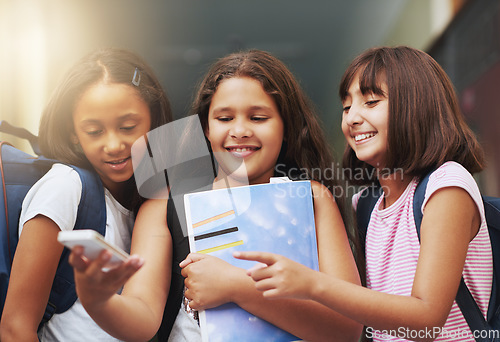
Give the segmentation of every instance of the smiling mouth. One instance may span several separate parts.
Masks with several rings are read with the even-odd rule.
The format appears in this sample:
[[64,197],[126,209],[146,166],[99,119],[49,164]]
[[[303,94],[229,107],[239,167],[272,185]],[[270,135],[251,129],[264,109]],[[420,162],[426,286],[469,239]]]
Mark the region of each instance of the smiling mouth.
[[123,163],[129,160],[131,158],[129,157],[126,158],[118,160],[110,161],[106,161],[105,163],[113,165],[118,165]]
[[355,135],[354,138],[355,142],[360,142],[371,138],[375,136],[377,134],[375,133],[367,133],[363,134]]
[[258,149],[257,147],[230,147],[225,149],[229,151],[230,152],[241,152],[254,151]]
[[127,158],[117,160],[107,161],[104,163],[110,166],[109,167],[115,171],[121,171],[125,169],[126,168],[131,157],[127,157]]
[[250,155],[261,148],[257,147],[251,147],[247,146],[245,147],[229,147],[225,149],[233,155],[233,156],[242,158],[246,157]]

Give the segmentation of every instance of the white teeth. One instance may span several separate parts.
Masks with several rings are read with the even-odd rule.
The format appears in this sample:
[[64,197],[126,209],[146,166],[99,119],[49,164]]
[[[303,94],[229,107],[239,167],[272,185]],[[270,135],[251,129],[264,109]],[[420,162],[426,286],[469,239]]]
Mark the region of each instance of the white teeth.
[[360,134],[355,136],[354,138],[356,142],[358,142],[365,139],[370,138],[376,135],[374,134],[376,133],[367,133],[365,134]]
[[248,148],[235,148],[234,151],[239,152],[245,152],[251,150]]
[[124,159],[116,161],[111,161],[108,163],[113,164],[119,164],[124,162],[127,158]]

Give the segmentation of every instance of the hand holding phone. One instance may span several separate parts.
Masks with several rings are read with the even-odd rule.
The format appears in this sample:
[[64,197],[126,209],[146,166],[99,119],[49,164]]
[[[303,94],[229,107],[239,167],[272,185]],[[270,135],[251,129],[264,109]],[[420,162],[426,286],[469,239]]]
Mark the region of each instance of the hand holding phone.
[[83,230],[61,231],[58,234],[58,241],[67,247],[71,249],[75,246],[83,246],[84,248],[83,254],[87,259],[92,260],[96,259],[99,255],[101,251],[105,249],[111,252],[112,255],[107,265],[107,267],[115,266],[120,263],[126,261],[129,256],[127,253],[120,248],[105,241],[103,236],[94,230],[88,229],[81,229]]

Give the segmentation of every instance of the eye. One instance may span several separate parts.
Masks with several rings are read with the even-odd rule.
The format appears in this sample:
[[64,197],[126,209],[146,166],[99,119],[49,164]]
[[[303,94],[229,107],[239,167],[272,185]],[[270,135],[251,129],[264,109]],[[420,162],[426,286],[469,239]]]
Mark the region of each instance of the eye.
[[352,106],[344,106],[343,109],[344,114],[345,113],[349,112],[349,111],[351,107]]
[[370,106],[374,106],[375,105],[379,102],[381,101],[379,100],[369,100],[371,101],[367,101],[366,104],[366,105]]
[[262,116],[256,115],[258,116],[252,116],[251,119],[253,121],[259,122],[263,122],[269,119],[268,118],[267,116]]
[[232,117],[222,116],[221,117],[217,117],[216,120],[219,121],[224,122],[228,122],[232,120]]
[[137,127],[136,125],[132,125],[128,126],[124,126],[119,129],[126,131],[131,131]]
[[85,132],[87,135],[92,136],[96,136],[102,133],[103,131],[99,129],[97,130],[89,130]]

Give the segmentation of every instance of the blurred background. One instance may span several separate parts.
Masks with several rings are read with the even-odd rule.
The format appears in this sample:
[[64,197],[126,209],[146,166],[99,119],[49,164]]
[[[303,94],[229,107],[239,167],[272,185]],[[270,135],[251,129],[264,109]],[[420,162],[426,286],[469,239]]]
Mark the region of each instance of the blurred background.
[[[408,45],[429,52],[445,69],[457,89],[464,113],[488,153],[489,167],[477,177],[484,194],[500,196],[500,150],[495,139],[500,131],[500,106],[495,102],[500,93],[500,0],[252,0],[0,0],[0,119],[25,128],[37,135],[40,115],[52,91],[62,76],[77,59],[98,47],[111,46],[130,49],[141,55],[153,66],[172,103],[175,116],[179,118],[186,115],[198,81],[216,59],[236,50],[252,48],[267,50],[283,60],[290,68],[316,106],[334,150],[340,156],[344,148],[344,139],[340,131],[341,107],[337,93],[340,77],[352,58],[369,47],[381,45]],[[7,140],[29,153],[33,153],[28,144],[1,133],[0,140]]]

